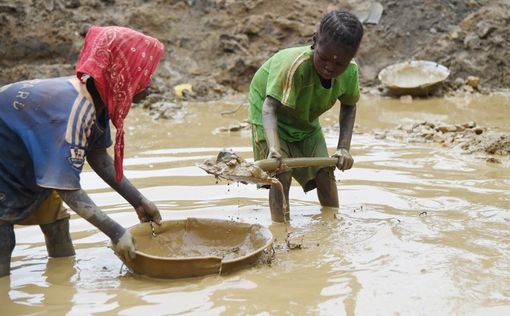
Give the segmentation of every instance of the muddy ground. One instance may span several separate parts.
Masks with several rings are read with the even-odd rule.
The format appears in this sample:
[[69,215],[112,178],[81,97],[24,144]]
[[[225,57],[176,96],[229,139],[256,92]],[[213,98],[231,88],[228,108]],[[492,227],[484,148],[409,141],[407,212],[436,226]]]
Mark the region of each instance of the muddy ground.
[[[253,74],[265,59],[281,48],[310,43],[310,39],[322,15],[328,10],[335,8],[346,10],[359,10],[367,7],[370,1],[352,0],[320,0],[316,1],[292,0],[54,0],[39,1],[29,0],[0,1],[0,68],[0,84],[22,79],[72,74],[87,24],[129,26],[159,38],[166,44],[166,53],[155,84],[165,95],[173,96],[175,84],[187,82],[192,84],[197,98],[208,99],[235,92],[245,92]],[[425,59],[438,62],[450,68],[451,72],[450,80],[453,85],[456,79],[475,75],[481,79],[481,88],[491,90],[510,87],[510,34],[506,31],[510,23],[510,0],[410,0],[406,1],[382,0],[383,14],[377,25],[365,25],[366,35],[357,58],[361,68],[361,80],[364,87],[378,87],[377,73],[389,64],[411,59]]]
[[[193,88],[192,99],[209,100],[235,93],[245,93],[253,73],[268,57],[281,48],[309,44],[320,19],[328,10],[337,9],[352,11],[366,9],[372,2],[357,0],[278,0],[48,0],[44,1],[26,0],[10,1],[0,0],[0,85],[23,79],[71,75],[88,25],[120,25],[135,28],[160,39],[166,46],[166,53],[152,86],[154,93],[145,104],[158,117],[180,119],[185,111],[175,94],[174,86],[189,82]],[[360,68],[363,93],[385,93],[377,78],[378,72],[387,65],[411,59],[424,59],[438,62],[450,68],[451,73],[442,92],[458,91],[472,93],[509,89],[510,85],[510,33],[506,31],[510,24],[510,0],[382,0],[383,14],[378,24],[366,24],[364,39],[357,57]],[[465,84],[469,75],[479,79],[479,84],[471,86]]]

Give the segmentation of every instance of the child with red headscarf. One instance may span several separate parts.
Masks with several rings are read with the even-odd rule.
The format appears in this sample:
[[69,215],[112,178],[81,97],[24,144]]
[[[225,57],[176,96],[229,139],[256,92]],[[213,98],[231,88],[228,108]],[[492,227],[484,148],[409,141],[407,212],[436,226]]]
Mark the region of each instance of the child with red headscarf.
[[[124,120],[135,97],[143,94],[151,82],[151,78],[164,51],[164,45],[156,39],[128,28],[112,26],[108,27],[91,27],[86,36],[76,68],[76,76],[17,82],[0,88],[0,155],[0,277],[10,274],[10,258],[15,245],[14,224],[39,224],[44,234],[49,257],[71,256],[75,254],[69,231],[69,216],[62,206],[62,200],[73,210],[107,235],[112,241],[114,251],[125,261],[134,257],[135,249],[132,237],[128,231],[101,211],[80,187],[80,176],[85,159],[98,175],[134,207],[141,221],[161,222],[160,213],[155,204],[148,200],[123,176]],[[116,129],[114,159],[109,156],[106,150],[112,143],[109,125],[110,119]]]

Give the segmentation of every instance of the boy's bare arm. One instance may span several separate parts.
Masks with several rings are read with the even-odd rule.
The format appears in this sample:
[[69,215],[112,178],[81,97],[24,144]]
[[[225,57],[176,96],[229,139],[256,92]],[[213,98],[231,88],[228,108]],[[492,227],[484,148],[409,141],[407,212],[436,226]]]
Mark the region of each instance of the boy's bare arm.
[[92,169],[111,187],[132,205],[135,209],[141,222],[154,221],[159,224],[162,218],[156,205],[143,196],[125,176],[118,183],[115,179],[115,169],[112,157],[107,153],[106,149],[95,149],[87,153],[87,160]]
[[266,141],[268,145],[269,149],[269,153],[267,158],[272,158],[281,159],[280,146],[279,136],[278,132],[276,110],[283,105],[277,100],[269,96],[267,96],[263,104],[262,111],[262,118]]
[[339,116],[339,120],[340,128],[339,137],[337,146],[337,150],[333,156],[338,157],[338,161],[337,166],[340,170],[347,170],[351,168],[354,162],[352,157],[349,151],[350,149],[351,142],[353,131],[356,114],[356,105],[341,104]]
[[356,114],[356,105],[341,104],[339,117],[340,131],[337,149],[342,148],[346,148],[344,149],[350,150],[350,146],[352,137]]

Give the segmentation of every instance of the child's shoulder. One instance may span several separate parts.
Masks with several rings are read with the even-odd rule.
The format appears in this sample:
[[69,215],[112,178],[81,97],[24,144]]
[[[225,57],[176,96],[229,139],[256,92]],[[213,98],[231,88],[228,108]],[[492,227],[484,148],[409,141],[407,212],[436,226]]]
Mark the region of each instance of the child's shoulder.
[[359,75],[358,65],[354,59],[352,59],[347,67],[342,74],[341,74],[336,78],[339,80],[346,80],[350,81],[354,79],[352,78],[357,78]]
[[345,71],[345,73],[351,76],[357,76],[358,74],[358,65],[354,59],[352,59],[349,65]]
[[311,46],[300,46],[296,47],[292,47],[279,50],[273,57],[286,58],[294,58],[303,55],[310,57],[312,55],[312,51],[310,47]]
[[273,70],[279,69],[285,71],[290,68],[295,69],[302,68],[303,65],[307,65],[312,59],[313,53],[310,46],[303,46],[301,47],[296,47],[286,48],[279,51],[271,57],[268,61],[268,65],[270,64]]

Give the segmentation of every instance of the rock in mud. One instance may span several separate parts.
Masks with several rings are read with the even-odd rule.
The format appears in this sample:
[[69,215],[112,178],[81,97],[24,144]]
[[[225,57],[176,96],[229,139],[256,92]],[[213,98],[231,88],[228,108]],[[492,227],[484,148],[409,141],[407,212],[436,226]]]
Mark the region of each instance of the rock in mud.
[[[462,150],[466,153],[482,153],[491,155],[510,156],[510,134],[499,133],[477,125],[476,122],[472,121],[461,124],[448,124],[441,122],[430,122],[425,121],[411,124],[407,126],[397,126],[396,128],[388,130],[374,130],[372,133],[375,139],[382,139],[389,138],[412,143],[423,143],[432,142],[441,144],[446,147],[457,148]],[[494,162],[498,161],[495,158]]]

